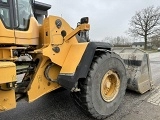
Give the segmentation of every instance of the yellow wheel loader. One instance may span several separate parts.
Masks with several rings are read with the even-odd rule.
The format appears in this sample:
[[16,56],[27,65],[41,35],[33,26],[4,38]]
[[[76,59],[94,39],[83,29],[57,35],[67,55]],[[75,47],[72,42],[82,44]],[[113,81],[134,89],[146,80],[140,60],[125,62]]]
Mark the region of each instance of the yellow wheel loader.
[[[152,84],[149,63],[148,54],[141,50],[128,48],[129,49],[121,49],[113,48],[109,43],[95,42],[90,42],[89,39],[88,32],[90,28],[88,17],[82,18],[74,30],[63,18],[56,16],[48,16],[48,11],[51,7],[51,5],[31,0],[0,0],[0,110],[1,112],[9,110],[16,107],[16,103],[21,100],[24,99],[29,102],[33,102],[40,97],[50,92],[62,87],[70,91],[74,102],[85,114],[98,119],[103,119],[115,112],[118,108],[124,96],[127,87],[140,93],[144,93],[152,88]],[[20,74],[24,76],[22,80],[17,79]]]

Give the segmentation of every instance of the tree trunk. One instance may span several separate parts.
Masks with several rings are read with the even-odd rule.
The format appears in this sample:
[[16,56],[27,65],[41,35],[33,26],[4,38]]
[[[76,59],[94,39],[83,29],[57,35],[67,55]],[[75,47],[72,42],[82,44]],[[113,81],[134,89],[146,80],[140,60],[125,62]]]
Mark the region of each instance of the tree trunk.
[[145,35],[144,38],[145,42],[144,46],[144,50],[147,50],[147,35]]

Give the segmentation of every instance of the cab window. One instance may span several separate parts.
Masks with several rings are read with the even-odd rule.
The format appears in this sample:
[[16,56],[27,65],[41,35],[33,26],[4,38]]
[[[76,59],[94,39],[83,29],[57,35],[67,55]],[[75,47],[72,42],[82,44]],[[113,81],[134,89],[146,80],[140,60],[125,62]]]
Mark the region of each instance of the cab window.
[[29,0],[17,0],[18,4],[18,9],[17,7],[18,11],[18,21],[19,25],[18,29],[23,30],[27,30],[29,26],[30,18],[33,14],[32,12],[31,1]]
[[0,18],[4,25],[9,28],[11,27],[10,20],[10,12],[8,2],[8,0],[0,0]]

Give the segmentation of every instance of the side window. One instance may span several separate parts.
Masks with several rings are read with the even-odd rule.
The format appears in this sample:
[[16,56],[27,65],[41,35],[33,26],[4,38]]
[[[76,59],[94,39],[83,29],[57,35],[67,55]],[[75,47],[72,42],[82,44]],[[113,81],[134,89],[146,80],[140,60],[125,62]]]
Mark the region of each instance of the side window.
[[10,20],[10,15],[9,6],[7,0],[0,0],[0,18],[2,22],[3,22],[5,26],[10,27],[11,27]]
[[29,26],[30,18],[32,15],[32,10],[30,0],[18,0],[18,14],[19,28],[21,30],[26,30],[28,27]]

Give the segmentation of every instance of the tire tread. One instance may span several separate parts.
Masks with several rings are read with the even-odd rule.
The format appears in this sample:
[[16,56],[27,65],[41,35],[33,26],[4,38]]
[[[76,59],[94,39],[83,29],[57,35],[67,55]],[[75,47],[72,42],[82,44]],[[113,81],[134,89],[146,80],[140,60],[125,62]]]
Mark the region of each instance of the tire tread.
[[71,93],[72,99],[73,97],[74,103],[79,107],[81,111],[90,116],[97,119],[103,119],[107,117],[109,116],[104,115],[100,115],[95,109],[92,102],[90,101],[92,101],[91,94],[90,94],[88,89],[90,89],[91,76],[93,76],[97,67],[98,67],[98,64],[102,62],[106,57],[109,58],[112,56],[117,58],[118,59],[122,59],[117,54],[109,52],[105,52],[105,53],[98,55],[100,54],[96,54],[94,58],[90,67],[90,70],[88,74],[86,79],[82,80],[79,80],[79,82],[78,87],[82,90],[79,92]]

